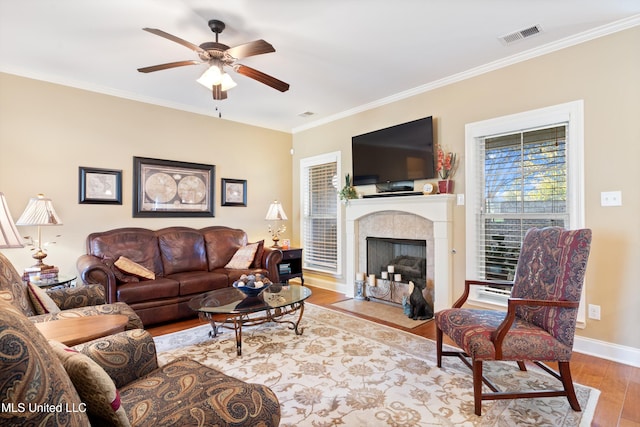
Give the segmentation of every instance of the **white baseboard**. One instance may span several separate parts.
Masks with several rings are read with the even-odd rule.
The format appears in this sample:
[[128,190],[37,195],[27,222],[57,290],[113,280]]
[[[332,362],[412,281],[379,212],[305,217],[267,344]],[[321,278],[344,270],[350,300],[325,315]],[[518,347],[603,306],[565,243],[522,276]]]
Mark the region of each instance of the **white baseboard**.
[[632,366],[636,367],[640,367],[640,349],[583,337],[576,335],[573,347],[574,351]]

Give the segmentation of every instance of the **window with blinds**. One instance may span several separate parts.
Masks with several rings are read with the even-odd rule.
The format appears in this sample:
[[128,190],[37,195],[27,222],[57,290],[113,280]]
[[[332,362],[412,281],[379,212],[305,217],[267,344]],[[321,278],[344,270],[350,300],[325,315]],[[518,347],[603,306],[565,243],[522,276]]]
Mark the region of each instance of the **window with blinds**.
[[[480,142],[478,159],[483,163],[478,168],[483,197],[477,230],[478,256],[478,277],[488,279],[513,280],[521,243],[526,231],[533,227],[559,226],[567,227],[569,223],[569,212],[567,202],[567,177],[566,124],[552,127],[483,138]],[[490,289],[495,292],[500,293],[500,289]]]
[[336,274],[339,274],[339,262],[338,227],[340,210],[338,204],[337,192],[334,183],[338,168],[336,155],[330,155],[307,159],[302,162],[302,178],[301,187],[303,204],[302,209],[302,222],[303,258],[304,268],[314,270]]
[[[465,243],[466,279],[513,280],[521,244],[527,230],[533,227],[560,226],[571,229],[583,228],[585,224],[584,209],[584,102],[579,100],[465,124]],[[472,304],[506,307],[509,290],[498,287],[473,286],[468,299]],[[585,320],[584,291],[578,313],[579,323]]]

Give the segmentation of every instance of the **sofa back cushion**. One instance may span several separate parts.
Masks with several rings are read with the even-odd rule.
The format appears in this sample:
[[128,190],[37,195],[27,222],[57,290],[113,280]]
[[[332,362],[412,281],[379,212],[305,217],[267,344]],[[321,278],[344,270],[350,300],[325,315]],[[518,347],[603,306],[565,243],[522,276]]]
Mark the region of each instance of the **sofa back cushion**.
[[155,231],[158,238],[165,275],[173,274],[188,271],[207,271],[207,260],[203,235],[198,230],[185,227],[170,227]]
[[212,271],[218,268],[222,268],[231,260],[233,256],[240,247],[247,245],[248,240],[246,232],[240,229],[234,229],[222,226],[212,226],[199,230],[204,237],[208,262],[208,270]]
[[139,264],[152,271],[158,276],[164,276],[162,261],[158,244],[158,239],[154,231],[142,228],[121,228],[103,232],[91,233],[87,238],[87,253],[103,259],[115,262],[121,255]]
[[[5,409],[12,408],[13,410],[3,411],[1,425],[32,425],[85,426],[89,423],[86,413],[82,412],[82,403],[69,377],[44,337],[36,328],[32,321],[25,317],[16,306],[0,300],[0,359],[5,362],[0,364],[0,401]],[[59,405],[70,410],[56,411],[47,411],[29,410],[29,406],[46,405],[51,409]]]

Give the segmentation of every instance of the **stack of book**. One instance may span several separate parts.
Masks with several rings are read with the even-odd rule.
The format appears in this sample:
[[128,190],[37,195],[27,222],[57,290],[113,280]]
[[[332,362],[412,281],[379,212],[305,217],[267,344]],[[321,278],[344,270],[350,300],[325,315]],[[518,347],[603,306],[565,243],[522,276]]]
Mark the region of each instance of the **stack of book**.
[[29,267],[25,269],[22,277],[23,281],[38,284],[43,284],[56,283],[58,280],[58,275],[59,271],[58,267],[50,266],[46,266],[45,268],[37,267]]

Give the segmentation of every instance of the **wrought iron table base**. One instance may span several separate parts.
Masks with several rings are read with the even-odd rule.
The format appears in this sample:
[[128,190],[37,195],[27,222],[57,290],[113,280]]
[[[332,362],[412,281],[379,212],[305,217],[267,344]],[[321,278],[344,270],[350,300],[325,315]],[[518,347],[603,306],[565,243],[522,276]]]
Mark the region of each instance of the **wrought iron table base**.
[[[200,317],[208,321],[211,325],[213,330],[209,331],[209,337],[216,337],[222,332],[222,328],[233,329],[235,333],[237,355],[241,357],[242,351],[242,329],[243,325],[252,326],[263,324],[268,322],[283,323],[289,324],[289,328],[295,331],[296,335],[301,335],[304,329],[299,327],[304,311],[304,300],[284,307],[275,308],[271,308],[264,310],[264,315],[256,317],[250,317],[249,314],[256,314],[254,313],[228,314],[225,320],[217,324],[213,317],[215,314],[203,312],[200,313]],[[297,320],[289,320],[283,319],[284,316],[293,315],[297,312],[299,313]]]

